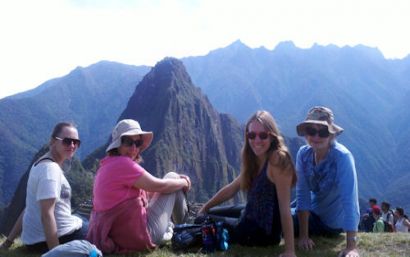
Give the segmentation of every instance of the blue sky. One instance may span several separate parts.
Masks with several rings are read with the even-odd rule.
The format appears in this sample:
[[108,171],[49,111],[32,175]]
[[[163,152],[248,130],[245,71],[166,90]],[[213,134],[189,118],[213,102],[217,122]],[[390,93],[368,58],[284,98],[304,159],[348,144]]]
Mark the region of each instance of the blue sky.
[[410,37],[408,26],[410,22],[410,1],[406,0],[308,0],[249,0],[98,0],[13,0],[0,2],[0,98],[33,88],[50,79],[65,75],[78,66],[84,67],[102,60],[107,60],[136,65],[153,65],[166,56],[180,57],[206,55],[209,51],[226,46],[239,39],[248,46],[254,48],[262,46],[272,50],[280,41],[293,41],[297,47],[308,48],[315,43],[322,45],[334,44],[340,46],[361,44],[380,49],[386,58],[402,58],[410,53]]

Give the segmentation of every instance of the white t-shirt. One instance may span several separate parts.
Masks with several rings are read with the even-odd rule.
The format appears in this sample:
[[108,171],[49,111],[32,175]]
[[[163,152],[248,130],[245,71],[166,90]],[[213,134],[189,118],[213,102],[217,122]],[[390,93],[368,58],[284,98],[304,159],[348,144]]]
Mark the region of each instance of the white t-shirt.
[[62,170],[58,164],[49,160],[45,160],[32,167],[30,172],[27,186],[26,205],[23,220],[22,240],[24,244],[33,244],[46,241],[44,230],[41,220],[41,213],[40,200],[55,198],[56,202],[54,215],[56,220],[58,237],[69,234],[82,227],[82,221],[79,217],[71,215],[71,188],[67,180],[64,175]]
[[403,217],[399,218],[396,222],[395,227],[397,232],[402,232],[406,233],[409,232],[409,229],[404,223],[405,218]]
[[386,212],[386,213],[382,211],[382,215],[383,221],[385,221],[392,225],[394,225],[394,214],[390,211]]

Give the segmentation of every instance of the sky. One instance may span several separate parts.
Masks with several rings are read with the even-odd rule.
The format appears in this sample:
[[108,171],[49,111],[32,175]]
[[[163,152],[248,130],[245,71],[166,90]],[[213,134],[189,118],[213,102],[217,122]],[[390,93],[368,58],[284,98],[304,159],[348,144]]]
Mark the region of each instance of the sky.
[[66,75],[78,66],[86,67],[102,60],[106,60],[135,65],[153,65],[168,55],[176,58],[205,55],[215,49],[225,47],[238,39],[251,48],[264,47],[271,50],[280,42],[291,41],[299,48],[309,48],[315,43],[322,45],[334,44],[341,47],[361,44],[378,48],[388,59],[403,58],[410,53],[410,1],[405,0],[230,0],[36,0],[0,0],[0,98],[35,88],[48,80]]

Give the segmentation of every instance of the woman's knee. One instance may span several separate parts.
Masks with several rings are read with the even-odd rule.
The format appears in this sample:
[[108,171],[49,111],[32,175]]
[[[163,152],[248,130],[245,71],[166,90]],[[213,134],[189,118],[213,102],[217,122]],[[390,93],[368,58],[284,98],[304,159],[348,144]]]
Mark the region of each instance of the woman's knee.
[[179,174],[175,172],[167,172],[169,173],[165,174],[164,178],[171,179],[169,178],[173,179],[177,179],[180,178]]

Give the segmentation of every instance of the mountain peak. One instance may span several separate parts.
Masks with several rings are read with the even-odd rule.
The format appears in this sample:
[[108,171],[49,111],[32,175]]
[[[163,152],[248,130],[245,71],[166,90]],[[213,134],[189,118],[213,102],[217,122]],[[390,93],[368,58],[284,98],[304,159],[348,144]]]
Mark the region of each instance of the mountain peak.
[[183,63],[179,59],[172,57],[167,57],[162,60],[158,62],[144,78],[141,84],[151,87],[155,87],[158,91],[161,88],[179,87],[183,87],[187,84],[192,84],[191,79],[187,72]]
[[154,67],[154,68],[165,67],[179,67],[183,66],[182,62],[178,59],[174,57],[165,57],[165,58],[158,62]]
[[228,52],[235,53],[239,51],[250,50],[252,49],[246,45],[240,40],[238,39],[229,45],[224,48],[217,49],[210,52],[219,52],[219,50],[230,51]]
[[278,43],[276,47],[275,46],[274,51],[278,51],[281,52],[285,51],[286,52],[291,51],[297,48],[293,42],[294,41],[284,41],[279,43]]
[[227,48],[236,48],[234,49],[243,48],[250,48],[239,39],[235,41],[234,42],[227,46]]
[[172,57],[166,57],[160,61],[153,67],[152,71],[154,72],[169,73],[182,72],[182,73],[186,72],[185,68],[183,64],[179,59]]
[[[177,170],[189,175],[196,186],[190,196],[199,201],[205,201],[219,188],[228,183],[227,179],[234,177],[239,169],[239,156],[241,144],[239,139],[241,134],[240,125],[231,120],[222,118],[212,106],[200,89],[194,86],[182,62],[178,59],[167,57],[156,64],[138,85],[120,119],[129,118],[138,120],[143,128],[152,131],[155,135],[151,147],[144,152],[144,167],[155,175],[161,177],[169,170]],[[233,154],[228,154],[227,149],[232,149]]]
[[[155,112],[159,115],[163,115],[169,111],[170,99],[191,99],[187,95],[197,94],[196,91],[201,91],[193,85],[190,77],[181,61],[172,57],[166,57],[155,65],[144,77],[129,100],[128,105],[121,116],[123,118],[131,118],[139,120],[141,116],[145,116],[146,112],[151,113]],[[149,117],[148,120],[152,120]],[[152,126],[156,127],[157,125]]]

